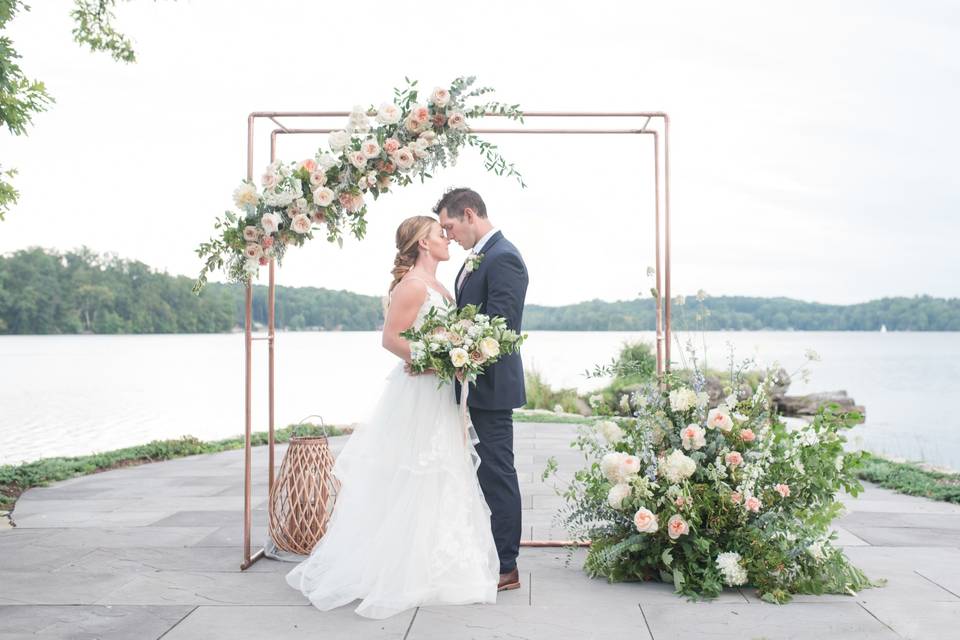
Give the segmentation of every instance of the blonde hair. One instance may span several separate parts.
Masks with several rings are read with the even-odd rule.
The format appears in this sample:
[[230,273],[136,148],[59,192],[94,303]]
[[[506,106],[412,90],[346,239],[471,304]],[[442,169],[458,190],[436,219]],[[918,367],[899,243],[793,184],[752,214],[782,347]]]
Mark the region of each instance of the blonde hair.
[[403,277],[414,265],[419,254],[419,241],[429,235],[432,225],[438,224],[437,220],[428,216],[412,216],[401,223],[396,232],[396,242],[397,252],[392,271],[393,281],[388,289],[391,293]]

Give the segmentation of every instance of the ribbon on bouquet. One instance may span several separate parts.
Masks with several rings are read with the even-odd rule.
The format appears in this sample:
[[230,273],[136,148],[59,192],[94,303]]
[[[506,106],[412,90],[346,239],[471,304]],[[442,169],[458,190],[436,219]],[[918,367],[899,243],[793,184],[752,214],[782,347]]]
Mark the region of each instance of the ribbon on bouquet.
[[461,384],[461,394],[460,407],[461,419],[463,430],[464,445],[466,445],[469,435],[469,430],[472,425],[472,423],[468,409],[467,401],[469,396],[469,381],[465,379]]

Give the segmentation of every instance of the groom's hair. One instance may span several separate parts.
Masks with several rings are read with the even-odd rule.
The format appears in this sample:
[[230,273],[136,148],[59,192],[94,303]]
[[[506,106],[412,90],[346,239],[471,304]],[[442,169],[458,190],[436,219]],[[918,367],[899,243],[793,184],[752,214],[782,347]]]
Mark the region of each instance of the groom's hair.
[[446,208],[448,217],[460,219],[464,218],[464,209],[469,208],[474,210],[479,218],[487,218],[485,203],[479,194],[471,189],[467,188],[452,188],[447,191],[436,204],[432,210],[435,215],[439,216],[442,210]]

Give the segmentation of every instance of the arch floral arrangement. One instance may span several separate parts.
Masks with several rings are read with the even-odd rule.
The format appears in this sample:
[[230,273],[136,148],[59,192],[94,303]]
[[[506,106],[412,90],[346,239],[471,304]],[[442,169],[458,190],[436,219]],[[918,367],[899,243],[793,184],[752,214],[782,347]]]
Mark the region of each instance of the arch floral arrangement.
[[525,188],[521,174],[512,163],[507,163],[496,146],[471,133],[467,122],[490,113],[524,122],[519,106],[492,101],[473,105],[474,100],[493,91],[491,87],[474,87],[475,77],[458,77],[446,88],[437,86],[422,103],[416,81],[407,80],[404,89],[394,89],[394,99],[376,108],[354,107],[345,129],[329,134],[329,151],[319,149],[314,157],[297,162],[275,162],[268,166],[260,181],[260,191],[254,183],[245,180],[232,194],[238,212],[229,211],[215,221],[215,236],[196,249],[204,264],[193,290],[199,294],[212,271],[223,269],[232,282],[248,282],[272,257],[280,261],[290,246],[300,246],[322,232],[328,240],[342,245],[345,232],[362,240],[366,231],[368,198],[376,199],[396,187],[407,185],[419,178],[422,183],[438,166],[454,165],[463,146],[476,147],[484,157],[487,170],[513,177]]
[[[844,452],[845,432],[860,420],[860,414],[840,412],[836,405],[822,408],[811,424],[787,427],[774,410],[771,395],[778,373],[769,370],[752,391],[743,372],[750,360],[736,367],[731,354],[729,395],[712,408],[695,358],[689,380],[677,372],[664,375],[669,391],[654,383],[620,399],[620,409],[627,417],[612,416],[582,430],[572,445],[585,453],[588,466],[577,471],[563,495],[568,503],[557,516],[575,539],[589,539],[592,543],[584,567],[592,577],[605,576],[610,582],[656,580],[672,583],[677,593],[696,599],[717,597],[725,587],[754,586],[763,601],[785,603],[795,594],[851,593],[885,583],[871,580],[831,544],[830,523],[844,508],[835,496],[841,488],[855,496],[863,489],[855,474],[866,452]],[[599,367],[593,375],[609,375],[617,365]],[[552,459],[544,473],[544,480],[558,468]]]

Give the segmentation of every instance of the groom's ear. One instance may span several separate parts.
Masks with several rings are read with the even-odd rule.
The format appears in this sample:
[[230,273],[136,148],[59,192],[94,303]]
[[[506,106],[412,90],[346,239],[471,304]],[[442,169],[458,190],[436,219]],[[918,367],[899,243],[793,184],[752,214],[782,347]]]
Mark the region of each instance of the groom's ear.
[[475,223],[476,217],[476,213],[474,209],[466,206],[463,210],[463,218],[466,223],[471,224]]

